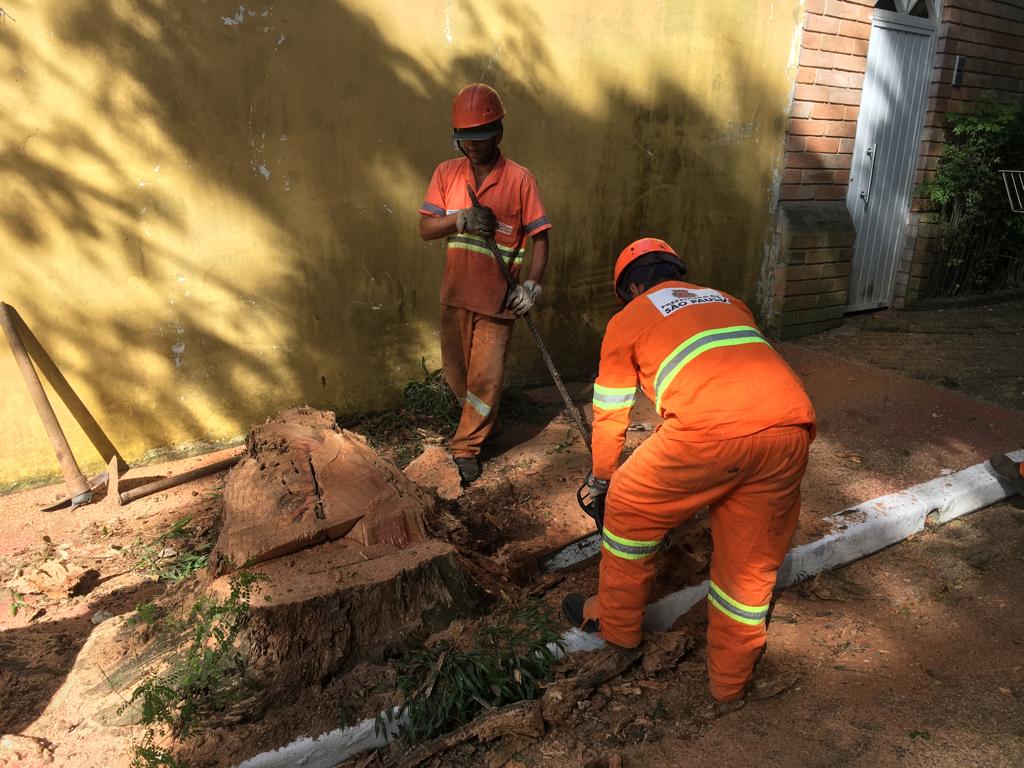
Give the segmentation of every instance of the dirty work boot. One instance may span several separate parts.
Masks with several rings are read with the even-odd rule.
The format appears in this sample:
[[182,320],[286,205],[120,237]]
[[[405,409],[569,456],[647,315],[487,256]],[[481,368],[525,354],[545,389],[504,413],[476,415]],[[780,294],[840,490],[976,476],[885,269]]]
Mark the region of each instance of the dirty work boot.
[[471,457],[454,457],[454,462],[458,470],[461,480],[464,485],[468,485],[478,479],[481,473],[480,463],[477,457],[473,456]]
[[600,624],[598,620],[584,618],[584,607],[586,599],[581,595],[577,593],[570,593],[562,600],[562,607],[563,613],[573,627],[578,628],[587,633],[593,634],[599,632],[600,628]]
[[1024,476],[1021,471],[1021,463],[1012,461],[1009,457],[1003,454],[995,454],[990,459],[990,463],[998,475],[1012,484],[1017,494],[1024,495]]

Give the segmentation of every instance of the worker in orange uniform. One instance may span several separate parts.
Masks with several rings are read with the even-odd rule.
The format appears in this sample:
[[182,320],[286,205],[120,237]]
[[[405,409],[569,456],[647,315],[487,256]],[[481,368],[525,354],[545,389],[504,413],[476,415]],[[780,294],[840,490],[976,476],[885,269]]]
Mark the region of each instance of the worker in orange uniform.
[[[550,224],[534,176],[525,168],[506,158],[499,149],[506,110],[496,90],[484,83],[473,83],[463,88],[454,99],[452,112],[453,138],[463,157],[442,162],[435,170],[422,205],[419,232],[424,241],[445,237],[447,258],[441,286],[441,353],[446,382],[463,404],[460,421],[451,442],[452,455],[464,484],[479,478],[479,452],[494,428],[503,381],[505,360],[514,319],[534,306],[541,293],[541,284],[548,257]],[[510,290],[490,247],[492,240],[517,279],[526,253],[526,239],[531,237],[533,245],[528,279]],[[474,205],[466,186],[472,187],[479,205]]]
[[[766,641],[766,620],[777,573],[798,522],[801,483],[814,430],[815,412],[797,376],[765,340],[744,303],[720,291],[683,282],[686,268],[673,249],[663,240],[643,237],[623,250],[615,264],[614,288],[625,307],[607,323],[593,399],[593,465],[586,483],[595,502],[606,493],[598,595],[567,595],[562,607],[575,626],[600,634],[613,645],[630,648],[640,644],[642,620],[655,567],[654,558],[666,533],[709,505],[713,546],[709,592],[708,659],[711,693],[720,703],[741,698]],[[664,420],[660,428],[618,467],[638,383]]]

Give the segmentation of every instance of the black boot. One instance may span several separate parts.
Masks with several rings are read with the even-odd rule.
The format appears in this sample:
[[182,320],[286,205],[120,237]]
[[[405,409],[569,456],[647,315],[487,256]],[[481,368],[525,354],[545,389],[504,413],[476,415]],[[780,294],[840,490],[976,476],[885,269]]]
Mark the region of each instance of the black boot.
[[562,607],[564,615],[574,627],[578,628],[587,633],[597,633],[600,629],[600,624],[598,620],[594,619],[584,619],[584,611],[585,597],[577,593],[571,593],[564,598],[562,602]]
[[454,460],[463,484],[467,485],[473,482],[479,478],[481,473],[481,469],[478,457],[455,457]]

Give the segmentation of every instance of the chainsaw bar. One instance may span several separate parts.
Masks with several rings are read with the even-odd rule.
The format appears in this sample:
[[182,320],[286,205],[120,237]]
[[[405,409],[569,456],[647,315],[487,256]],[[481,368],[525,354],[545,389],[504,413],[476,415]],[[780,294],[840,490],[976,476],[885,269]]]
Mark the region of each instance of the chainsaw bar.
[[559,550],[539,560],[539,567],[542,573],[551,573],[567,569],[584,563],[598,556],[601,550],[602,539],[600,533],[593,533],[571,543]]

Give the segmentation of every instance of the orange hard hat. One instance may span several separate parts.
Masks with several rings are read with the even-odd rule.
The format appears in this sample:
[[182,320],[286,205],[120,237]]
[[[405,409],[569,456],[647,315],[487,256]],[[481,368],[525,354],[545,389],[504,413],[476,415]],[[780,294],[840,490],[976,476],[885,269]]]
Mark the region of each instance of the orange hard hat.
[[500,121],[506,113],[504,106],[496,90],[490,86],[483,83],[473,83],[461,89],[454,99],[452,110],[452,121],[455,140],[473,140],[489,138],[497,134],[501,129]]
[[633,242],[624,248],[617,258],[614,271],[613,288],[618,296],[625,302],[625,299],[620,291],[619,281],[629,266],[645,255],[653,253],[665,254],[669,255],[666,260],[672,258],[679,263],[685,275],[685,266],[676,251],[665,241],[657,238],[645,237]]

